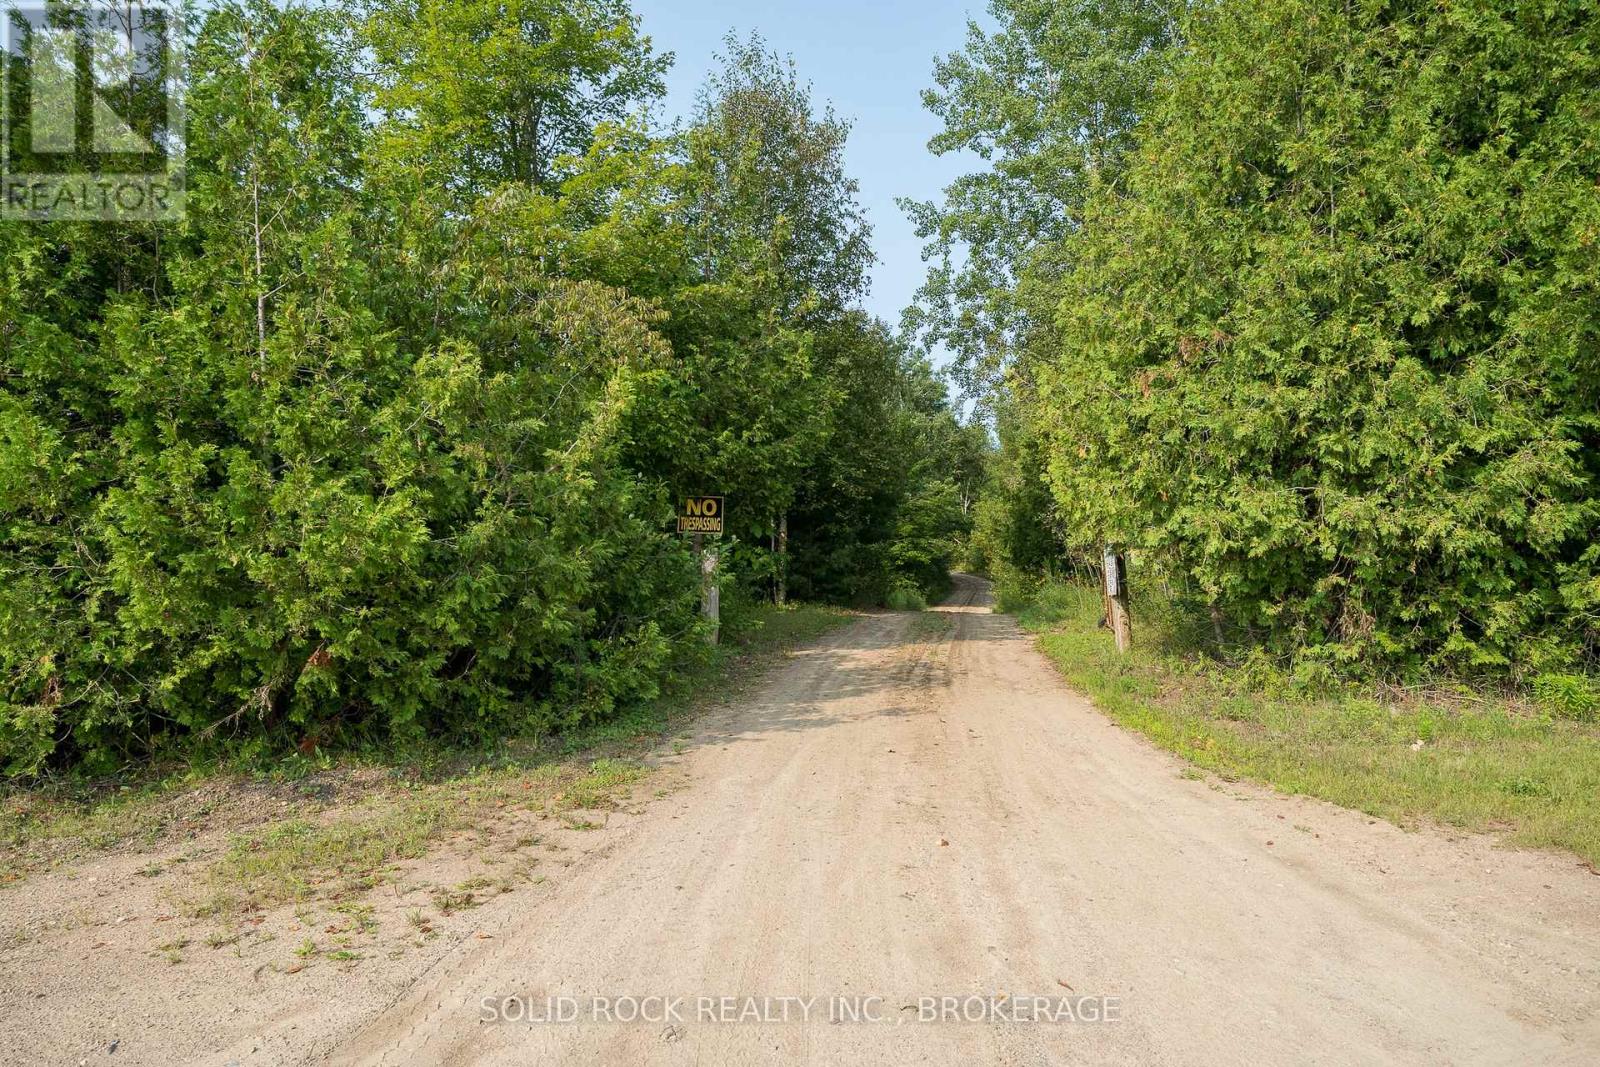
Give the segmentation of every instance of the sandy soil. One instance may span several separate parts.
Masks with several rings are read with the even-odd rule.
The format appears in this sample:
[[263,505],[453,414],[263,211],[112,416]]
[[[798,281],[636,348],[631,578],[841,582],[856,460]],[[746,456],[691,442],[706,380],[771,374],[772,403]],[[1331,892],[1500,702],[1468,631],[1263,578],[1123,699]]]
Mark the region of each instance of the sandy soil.
[[[550,878],[457,916],[427,945],[345,969],[324,965],[291,975],[217,952],[192,969],[117,948],[108,908],[125,908],[151,926],[149,891],[112,866],[42,879],[26,887],[30,937],[0,945],[0,1062],[446,1064],[1350,1063],[1589,1064],[1600,1062],[1600,881],[1568,856],[1507,850],[1486,839],[1408,832],[1314,801],[1183,775],[1184,765],[1116,727],[1064,686],[1011,620],[990,613],[985,583],[962,577],[950,602],[933,613],[871,615],[796,655],[749,700],[707,713],[680,753],[662,753],[660,777],[684,786],[597,831],[571,835]],[[0,897],[0,937],[17,929],[18,900]],[[550,1011],[579,1013],[578,1022],[505,1022]],[[649,1016],[630,1023],[593,1019],[606,1009]]]

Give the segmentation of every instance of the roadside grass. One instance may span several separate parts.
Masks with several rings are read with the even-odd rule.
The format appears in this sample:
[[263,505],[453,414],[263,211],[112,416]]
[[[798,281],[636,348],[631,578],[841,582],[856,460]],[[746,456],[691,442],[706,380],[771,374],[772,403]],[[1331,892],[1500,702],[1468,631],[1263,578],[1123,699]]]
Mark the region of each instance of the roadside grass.
[[[690,716],[699,695],[711,688],[724,697],[754,683],[761,665],[850,619],[849,612],[814,605],[752,606],[742,610],[719,647],[683,666],[656,700],[579,731],[553,737],[508,739],[494,745],[463,748],[442,743],[399,750],[295,755],[256,765],[195,764],[171,767],[127,781],[55,782],[0,793],[0,886],[23,881],[32,873],[113,851],[140,852],[178,843],[215,828],[232,829],[229,841],[176,893],[193,915],[212,916],[292,900],[339,898],[371,888],[396,862],[419,857],[448,837],[476,831],[510,808],[561,815],[575,826],[596,825],[572,813],[614,809],[649,772],[642,759]],[[138,873],[158,878],[173,867],[150,862]]]
[[922,612],[927,610],[928,605],[926,599],[921,591],[911,586],[898,586],[891,590],[886,599],[885,604],[887,608],[894,611],[909,612]]
[[584,765],[581,759],[569,758],[540,763],[536,750],[520,759],[512,755],[502,764],[405,788],[382,790],[323,820],[293,817],[251,832],[234,835],[227,848],[188,889],[183,901],[188,912],[201,917],[221,916],[258,907],[317,898],[340,899],[365,892],[380,882],[391,864],[420,857],[443,838],[475,831],[510,809],[553,814],[616,808],[626,797],[628,787],[648,774],[647,768],[632,759],[601,757]]
[[955,629],[955,621],[949,613],[931,611],[921,614],[911,622],[908,633],[914,641],[939,640],[949,635]]
[[99,784],[87,788],[55,782],[36,790],[6,790],[0,803],[0,886],[19,880],[29,871],[54,859],[57,853],[73,854],[101,852],[132,844],[155,845],[174,819],[159,801],[191,784],[186,776],[173,775],[134,786],[107,787]]
[[1430,691],[1360,689],[1321,676],[1288,674],[1260,655],[1227,664],[1197,651],[1195,624],[1156,601],[1134,602],[1135,648],[1127,657],[1116,654],[1109,632],[1098,628],[1102,600],[1094,589],[1056,583],[1046,585],[1026,604],[1007,603],[1065,677],[1115,720],[1199,766],[1226,778],[1248,778],[1287,793],[1313,796],[1409,827],[1426,821],[1467,831],[1498,832],[1515,845],[1569,849],[1600,874],[1600,723],[1570,721],[1510,695],[1443,687]]

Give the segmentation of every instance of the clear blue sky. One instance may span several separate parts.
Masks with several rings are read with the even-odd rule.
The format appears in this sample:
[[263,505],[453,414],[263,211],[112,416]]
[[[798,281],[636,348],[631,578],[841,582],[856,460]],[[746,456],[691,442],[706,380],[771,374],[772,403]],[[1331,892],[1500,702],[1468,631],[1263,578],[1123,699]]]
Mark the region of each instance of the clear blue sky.
[[860,182],[862,199],[874,231],[874,248],[878,257],[868,310],[895,326],[922,279],[921,245],[895,198],[938,199],[943,186],[959,174],[975,168],[972,160],[932,156],[925,144],[939,128],[937,119],[922,108],[919,93],[930,85],[934,58],[961,48],[970,16],[986,22],[984,0],[812,0],[806,3],[724,2],[717,0],[634,0],[634,7],[658,50],[676,53],[676,63],[669,77],[665,119],[686,115],[726,33],[759,32],[774,51],[793,56],[802,79],[811,83],[816,103],[831,102],[839,115],[853,122],[847,161],[850,174]]

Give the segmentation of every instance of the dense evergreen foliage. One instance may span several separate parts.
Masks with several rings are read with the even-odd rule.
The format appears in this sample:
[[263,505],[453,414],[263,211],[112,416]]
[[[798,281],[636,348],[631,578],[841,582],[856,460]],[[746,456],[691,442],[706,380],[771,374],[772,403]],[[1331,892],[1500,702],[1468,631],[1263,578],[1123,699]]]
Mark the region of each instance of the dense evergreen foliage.
[[[975,235],[1005,269],[953,283],[947,269],[935,270],[919,323],[936,336],[951,323],[996,322],[964,355],[1011,425],[979,522],[979,545],[1003,567],[1038,572],[1039,535],[1060,540],[1056,560],[1088,562],[1106,541],[1133,548],[1146,581],[1164,580],[1214,622],[1217,633],[1295,656],[1370,670],[1508,676],[1593,669],[1600,651],[1600,12],[1592,0],[1542,4],[1487,0],[1438,3],[1226,0],[1195,6],[1038,4],[996,0],[999,34],[977,34],[965,54],[941,65],[937,104],[952,144],[988,150],[996,165],[925,214],[940,257]],[[1041,198],[1056,210],[1015,212]]]
[[937,591],[969,526],[974,558],[1009,585],[1093,564],[1109,541],[1208,620],[1218,639],[1354,669],[1573,679],[1600,659],[1600,20],[1595,2],[1220,0],[991,0],[994,25],[938,64],[926,103],[946,124],[933,150],[974,152],[987,162],[935,204],[908,204],[935,261],[908,326],[928,346],[945,346],[999,439],[957,421],[925,360],[858,309],[871,262],[870,233],[842,158],[849,130],[762,41],[730,39],[688,122],[668,132],[651,125],[666,66],[623,0],[354,0],[307,6],[243,0],[207,6],[189,26],[188,214],[180,224],[5,224],[0,242],[0,766],[12,776],[72,765],[102,770],[195,742],[316,745],[348,737],[477,737],[568,728],[650,695],[699,641],[696,563],[670,526],[676,499],[720,491],[732,507],[723,578],[735,596],[878,602]]
[[[754,597],[782,588],[843,600],[880,597],[897,585],[939,582],[961,528],[975,460],[945,443],[963,436],[924,365],[854,308],[870,258],[866,227],[840,160],[847,127],[813,105],[805,86],[758,42],[732,42],[690,125],[663,135],[646,124],[666,66],[621,0],[384,0],[287,7],[251,0],[210,6],[190,29],[189,215],[171,226],[54,223],[0,226],[0,768],[12,776],[72,765],[99,771],[195,742],[314,745],[357,736],[472,738],[571,727],[650,694],[700,639],[697,565],[670,525],[677,498],[723,491],[733,512],[724,581]],[[785,525],[796,551],[779,552]]]

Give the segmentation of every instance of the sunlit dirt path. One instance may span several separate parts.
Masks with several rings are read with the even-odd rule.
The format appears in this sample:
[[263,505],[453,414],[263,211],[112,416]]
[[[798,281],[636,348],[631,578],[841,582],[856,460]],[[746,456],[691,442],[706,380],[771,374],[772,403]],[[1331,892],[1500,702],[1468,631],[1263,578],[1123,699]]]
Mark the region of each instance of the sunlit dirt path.
[[[1600,882],[1563,857],[1497,850],[1487,841],[1402,831],[1320,803],[1180,776],[1181,764],[1113,725],[1065,687],[1010,619],[990,613],[987,583],[960,576],[951,599],[932,613],[868,616],[794,659],[749,703],[704,721],[679,760],[690,784],[659,804],[563,885],[446,959],[362,1030],[330,1040],[332,1064],[1177,1063],[1600,1063]],[[1055,1021],[928,1019],[928,998],[968,997],[1052,1006]],[[656,1019],[631,1023],[593,1021],[594,998],[680,997],[681,1022],[659,1001]],[[723,998],[817,998],[781,1022],[776,1000],[761,1001],[762,1022],[729,1019]],[[506,1022],[490,1016],[568,1010],[577,1004],[580,1022]],[[877,1022],[829,1019],[850,1006]]]

